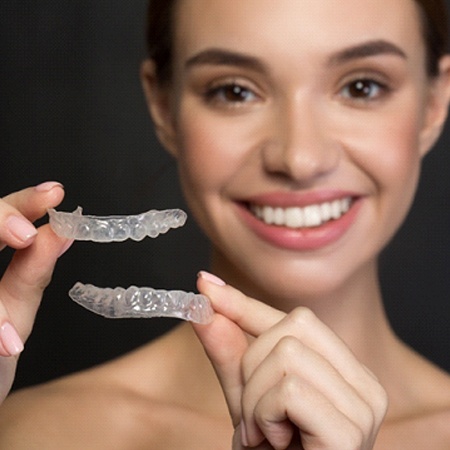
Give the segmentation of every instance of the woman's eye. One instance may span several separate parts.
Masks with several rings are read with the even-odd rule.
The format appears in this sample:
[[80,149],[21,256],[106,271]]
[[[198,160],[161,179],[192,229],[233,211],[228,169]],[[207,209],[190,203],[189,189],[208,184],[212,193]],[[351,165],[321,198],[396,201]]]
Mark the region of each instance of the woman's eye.
[[343,88],[341,92],[344,97],[349,99],[360,100],[375,100],[379,98],[387,91],[387,87],[381,83],[373,80],[367,79],[360,79],[352,82],[348,84]]
[[257,97],[251,90],[247,88],[237,84],[228,84],[223,86],[213,87],[207,91],[206,96],[209,101],[218,101],[220,102],[234,104],[251,102],[255,100]]

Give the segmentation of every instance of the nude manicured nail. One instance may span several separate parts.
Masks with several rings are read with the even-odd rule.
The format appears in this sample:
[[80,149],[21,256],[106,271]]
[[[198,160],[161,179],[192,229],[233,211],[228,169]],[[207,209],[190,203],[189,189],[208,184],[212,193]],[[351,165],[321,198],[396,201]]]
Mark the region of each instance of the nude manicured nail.
[[54,188],[56,187],[60,187],[63,188],[63,186],[61,183],[57,182],[49,181],[51,182],[45,182],[40,184],[35,187],[35,191],[40,192],[48,192]]
[[6,225],[12,235],[14,235],[19,241],[26,242],[32,238],[37,235],[37,231],[35,227],[29,222],[25,219],[17,216],[10,216],[6,221]]
[[201,271],[200,273],[199,271],[198,277],[205,279],[205,280],[210,282],[219,286],[225,286],[226,284],[223,280],[216,276],[210,273],[205,271]]
[[24,345],[17,332],[13,326],[7,322],[0,327],[0,336],[2,344],[5,349],[11,356],[15,356],[21,353],[24,349]]

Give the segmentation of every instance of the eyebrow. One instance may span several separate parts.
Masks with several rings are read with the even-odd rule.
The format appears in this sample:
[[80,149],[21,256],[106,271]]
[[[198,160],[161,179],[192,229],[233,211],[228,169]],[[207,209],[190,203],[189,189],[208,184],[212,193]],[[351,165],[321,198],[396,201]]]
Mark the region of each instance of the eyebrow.
[[406,60],[408,55],[398,46],[391,42],[383,40],[375,40],[343,49],[332,55],[329,59],[329,65],[339,65],[348,62],[352,60],[371,57],[381,55],[391,55],[399,57]]
[[[261,60],[255,57],[241,53],[217,48],[212,48],[197,53],[186,61],[185,66],[188,69],[196,66],[209,65],[235,66],[245,68],[262,73],[268,73],[269,69]],[[331,55],[328,60],[328,65],[331,66],[343,64],[352,60],[366,58],[381,55],[392,55],[407,59],[406,53],[399,47],[393,43],[383,40],[374,40],[346,48]]]
[[237,66],[264,73],[268,72],[268,69],[262,61],[255,57],[240,53],[227,50],[212,48],[201,52],[193,56],[186,61],[185,67],[189,69],[195,66],[210,65]]

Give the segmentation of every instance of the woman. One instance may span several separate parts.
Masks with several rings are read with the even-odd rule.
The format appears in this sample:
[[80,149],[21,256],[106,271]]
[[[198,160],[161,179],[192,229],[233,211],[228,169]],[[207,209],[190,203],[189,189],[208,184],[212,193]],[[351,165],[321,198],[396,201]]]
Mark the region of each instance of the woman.
[[[372,0],[366,2],[317,0],[214,0],[151,1],[149,35],[150,59],[143,64],[142,77],[149,106],[160,140],[177,161],[183,190],[193,214],[212,242],[212,272],[199,274],[198,289],[210,297],[217,313],[209,326],[184,324],[162,338],[126,356],[95,369],[10,396],[0,411],[0,448],[117,448],[212,449],[240,448],[367,449],[437,449],[449,447],[450,377],[404,345],[391,330],[384,312],[377,273],[378,255],[403,221],[416,191],[422,160],[438,138],[446,118],[450,91],[450,58],[445,55],[444,5],[440,2]],[[36,189],[18,193],[3,203],[2,217],[9,217],[13,208],[32,219],[28,204],[56,204],[62,195],[60,188],[51,184],[53,194],[36,199]],[[42,269],[47,275],[66,243],[54,241],[44,258],[37,249],[31,263],[47,261]],[[28,318],[11,303],[11,321],[26,338],[32,314]],[[20,245],[35,249],[48,231],[43,230]],[[8,285],[24,270],[19,261]]]

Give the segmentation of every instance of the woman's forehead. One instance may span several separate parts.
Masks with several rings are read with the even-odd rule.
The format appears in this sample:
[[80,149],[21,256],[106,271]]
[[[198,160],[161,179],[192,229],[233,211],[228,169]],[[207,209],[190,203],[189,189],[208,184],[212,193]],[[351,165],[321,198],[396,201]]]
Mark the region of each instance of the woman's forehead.
[[304,0],[179,0],[175,13],[175,41],[176,51],[186,55],[192,52],[197,52],[205,47],[246,48],[248,52],[281,48],[287,49],[294,48],[298,51],[322,52],[326,49],[331,52],[366,41],[385,40],[414,49],[418,46],[424,46],[418,5],[412,0]]

